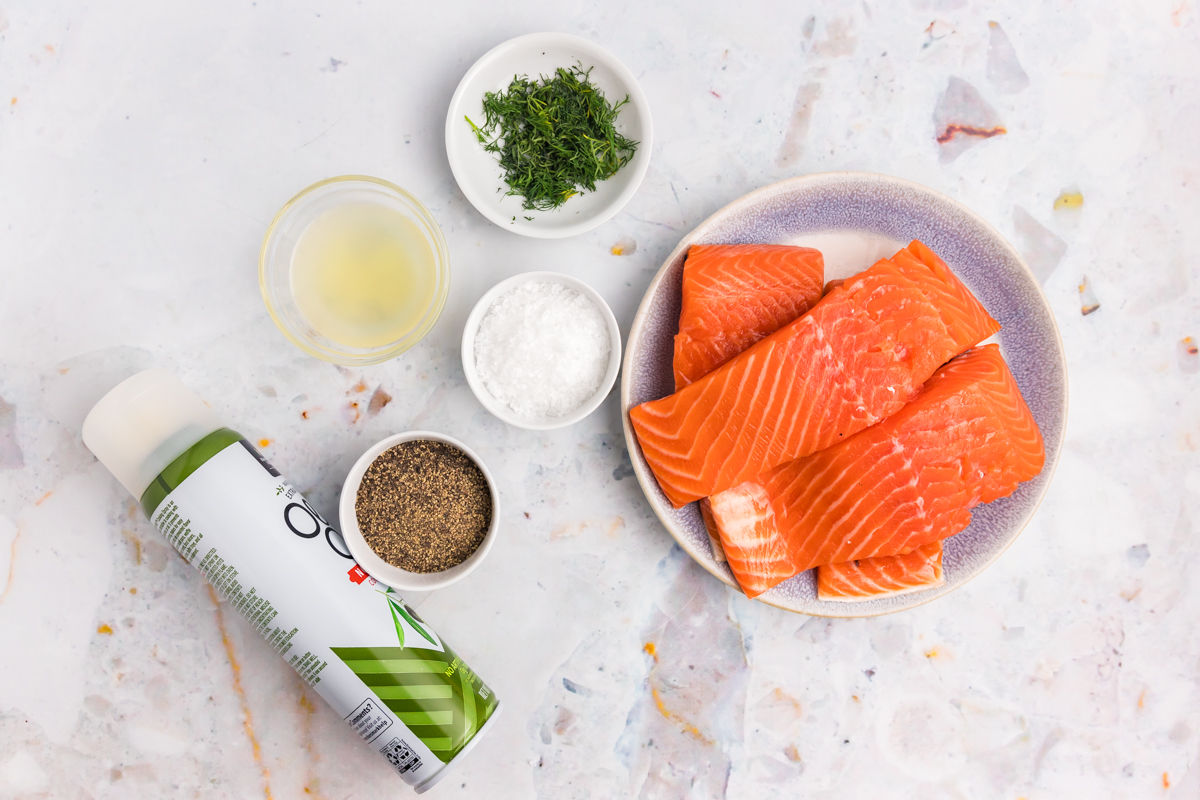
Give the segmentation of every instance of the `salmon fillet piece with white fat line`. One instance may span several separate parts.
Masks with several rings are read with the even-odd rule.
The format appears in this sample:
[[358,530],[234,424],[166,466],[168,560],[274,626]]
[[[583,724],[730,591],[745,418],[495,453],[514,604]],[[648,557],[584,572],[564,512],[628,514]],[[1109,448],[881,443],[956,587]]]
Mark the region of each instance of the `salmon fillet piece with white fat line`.
[[824,273],[823,255],[817,250],[803,247],[757,244],[706,244],[690,246],[683,268],[681,308],[678,333],[675,337],[673,364],[676,390],[706,375],[752,345],[800,316],[821,298]]
[[796,573],[784,539],[779,536],[769,496],[764,487],[752,482],[748,482],[711,498],[702,499],[699,504],[711,537],[716,536],[724,562],[728,562],[743,592],[751,599]]
[[823,601],[860,602],[916,592],[942,585],[944,581],[942,562],[943,546],[939,540],[918,547],[906,554],[863,559],[819,566],[817,570],[817,598]]
[[665,495],[677,507],[734,487],[779,465],[824,449],[895,413],[939,366],[1000,329],[970,292],[935,254],[916,240],[903,250],[833,288],[809,311],[708,374],[666,398],[641,404],[630,411],[631,422],[643,453]]
[[956,534],[970,524],[972,507],[1012,494],[1020,483],[1035,477],[1044,465],[1045,453],[1040,431],[996,345],[974,348],[938,370],[908,405],[885,421],[827,449],[779,467],[732,491],[708,498],[723,544],[727,542],[721,515],[714,512],[748,493],[769,498],[770,512],[755,512],[756,535],[764,552],[786,546],[791,572],[786,576],[777,563],[755,574],[737,574],[739,582],[760,587],[817,566],[910,553],[920,547]]

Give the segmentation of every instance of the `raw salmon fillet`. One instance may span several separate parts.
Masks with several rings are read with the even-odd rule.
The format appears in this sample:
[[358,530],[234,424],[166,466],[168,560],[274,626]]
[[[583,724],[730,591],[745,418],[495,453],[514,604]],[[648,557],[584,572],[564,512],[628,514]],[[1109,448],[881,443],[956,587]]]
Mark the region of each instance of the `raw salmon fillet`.
[[[970,524],[972,507],[1012,494],[1019,483],[1039,474],[1045,457],[1041,434],[996,345],[986,345],[969,351],[938,370],[907,405],[886,420],[830,448],[783,465],[734,490],[738,494],[764,492],[770,499],[771,513],[756,515],[756,536],[765,542],[774,533],[785,543],[793,574],[818,566],[910,553],[919,547],[956,534]],[[781,571],[775,567],[760,574],[737,575],[739,581],[758,586],[775,580]],[[708,499],[714,510],[726,502],[722,494]],[[714,513],[719,528],[724,520]]]
[[700,501],[701,510],[711,539],[715,527],[724,560],[728,562],[744,593],[752,598],[795,574],[785,540],[778,533],[769,496],[765,488],[753,482],[748,482],[738,487]]
[[824,274],[823,255],[816,249],[780,245],[737,244],[733,245],[691,245],[683,269],[681,310],[678,333],[674,340],[674,370],[676,391],[704,376],[750,346],[803,314],[821,297]]
[[859,602],[915,592],[941,585],[944,581],[942,566],[942,541],[935,541],[918,547],[906,554],[863,559],[817,567],[817,595],[819,600],[826,601]]
[[752,480],[773,467],[824,449],[895,413],[941,364],[999,330],[999,325],[937,256],[918,241],[831,290],[808,312],[671,396],[635,406],[629,414],[642,451],[664,492],[676,508]]

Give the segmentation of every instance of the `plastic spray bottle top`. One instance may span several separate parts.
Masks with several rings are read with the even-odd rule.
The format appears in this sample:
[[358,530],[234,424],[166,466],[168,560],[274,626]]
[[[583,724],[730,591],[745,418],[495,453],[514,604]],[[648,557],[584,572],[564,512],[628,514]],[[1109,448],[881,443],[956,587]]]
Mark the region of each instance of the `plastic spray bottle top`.
[[209,434],[223,427],[220,418],[174,374],[160,369],[149,369],[130,377],[109,391],[91,410],[83,423],[82,436],[85,445],[136,499],[140,500],[146,489],[173,460]]

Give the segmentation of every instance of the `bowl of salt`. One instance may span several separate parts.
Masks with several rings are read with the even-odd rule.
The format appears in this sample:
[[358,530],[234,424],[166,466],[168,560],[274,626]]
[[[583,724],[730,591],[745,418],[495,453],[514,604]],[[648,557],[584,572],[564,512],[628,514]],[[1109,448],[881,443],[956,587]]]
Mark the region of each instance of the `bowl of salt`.
[[462,346],[463,369],[469,386],[482,405],[495,416],[512,426],[532,430],[550,430],[570,426],[593,413],[612,389],[620,367],[621,337],[615,318],[603,298],[583,281],[554,272],[527,272],[502,281],[482,296],[466,320]]

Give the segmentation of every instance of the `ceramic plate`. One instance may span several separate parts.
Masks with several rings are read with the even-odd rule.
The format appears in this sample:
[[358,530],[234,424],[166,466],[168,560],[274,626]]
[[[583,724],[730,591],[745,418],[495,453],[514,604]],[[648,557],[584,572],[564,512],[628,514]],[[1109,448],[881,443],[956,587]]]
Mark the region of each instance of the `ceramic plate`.
[[[537,33],[510,39],[485,54],[466,72],[450,102],[446,124],[446,145],[449,164],[461,190],[479,212],[500,227],[534,238],[562,238],[591,230],[614,216],[634,194],[647,171],[652,145],[652,126],[647,101],[633,75],[614,55],[586,39],[559,33]],[[516,74],[530,77],[551,76],[558,67],[570,67],[578,62],[585,69],[592,68],[590,79],[613,105],[628,96],[629,102],[620,108],[615,126],[620,134],[640,143],[632,160],[609,179],[596,183],[596,190],[572,197],[562,207],[549,211],[527,211],[522,208],[522,197],[504,196],[508,188],[495,155],[485,151],[464,116],[482,127],[484,118],[482,105],[485,93],[505,90]]]
[[791,179],[762,188],[726,206],[687,234],[667,259],[648,288],[628,336],[621,391],[625,435],[635,474],[656,514],[681,547],[708,571],[732,587],[738,587],[727,564],[715,562],[697,502],[676,510],[661,492],[633,434],[628,415],[630,407],[673,393],[673,341],[680,313],[682,268],[688,246],[700,243],[767,243],[817,247],[825,256],[826,280],[852,276],[918,238],[939,254],[1003,326],[996,340],[1042,432],[1047,460],[1042,472],[1010,496],[976,508],[969,528],[944,541],[944,585],[921,592],[858,603],[823,602],[816,598],[815,569],[802,573],[759,596],[759,600],[784,609],[818,616],[841,617],[873,616],[914,607],[953,591],[985,569],[1014,541],[1036,510],[1055,470],[1065,426],[1067,382],[1063,348],[1050,308],[1035,278],[1014,249],[985,221],[957,202],[918,184],[887,176],[864,173],[825,173]]

